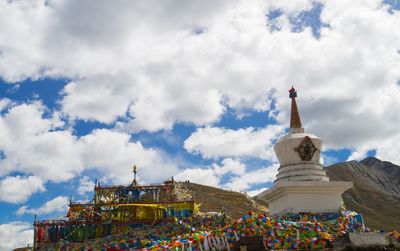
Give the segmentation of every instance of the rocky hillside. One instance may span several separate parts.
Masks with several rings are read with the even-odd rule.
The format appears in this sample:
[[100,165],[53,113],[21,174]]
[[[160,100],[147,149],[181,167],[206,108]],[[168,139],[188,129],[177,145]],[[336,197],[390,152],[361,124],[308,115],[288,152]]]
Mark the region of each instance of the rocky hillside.
[[242,216],[250,210],[258,212],[263,213],[267,212],[266,205],[264,202],[260,201],[242,193],[231,191],[221,189],[213,187],[198,184],[183,182],[182,185],[193,192],[194,195],[197,202],[201,203],[200,208],[201,212],[218,212],[226,207],[227,214],[236,219],[237,218]]
[[383,161],[373,157],[369,157],[359,162],[353,161],[332,165],[326,168],[327,174],[331,180],[353,181],[353,188],[345,192],[343,196],[346,208],[350,210],[360,212],[364,217],[366,225],[375,229],[383,228],[388,231],[389,230],[400,229],[400,167],[389,162]]

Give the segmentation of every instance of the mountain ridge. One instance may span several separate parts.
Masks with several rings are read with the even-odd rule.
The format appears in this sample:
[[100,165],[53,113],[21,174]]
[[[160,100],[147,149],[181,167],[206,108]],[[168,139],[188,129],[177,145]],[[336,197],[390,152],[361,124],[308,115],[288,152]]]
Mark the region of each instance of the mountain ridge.
[[343,197],[345,207],[349,210],[358,212],[362,214],[364,218],[366,226],[376,229],[380,229],[391,230],[400,229],[400,167],[390,162],[380,160],[374,157],[368,157],[360,161],[351,161],[334,164],[326,167],[327,174],[332,181],[352,181],[354,187],[344,192]]

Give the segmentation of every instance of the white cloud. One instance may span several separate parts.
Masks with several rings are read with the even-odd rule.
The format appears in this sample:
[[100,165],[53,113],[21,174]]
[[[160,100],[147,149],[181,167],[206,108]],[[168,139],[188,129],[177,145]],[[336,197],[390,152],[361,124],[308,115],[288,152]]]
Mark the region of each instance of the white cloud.
[[257,189],[249,191],[246,191],[246,192],[249,196],[253,197],[268,189],[269,188],[260,188],[262,189]]
[[2,98],[1,100],[0,98],[0,112],[4,110],[3,109],[7,108],[12,102],[10,99],[6,98]]
[[110,123],[116,120],[118,116],[124,116],[128,109],[128,106],[135,92],[134,84],[131,89],[129,84],[132,80],[125,76],[119,76],[113,77],[106,75],[101,75],[90,79],[86,79],[75,82],[70,82],[64,89],[63,93],[65,96],[62,101],[63,111],[69,115],[73,119],[77,117],[86,120],[96,120],[105,123]]
[[270,160],[275,159],[275,156],[272,149],[273,142],[277,137],[283,133],[283,126],[271,125],[262,129],[246,128],[235,130],[223,128],[213,127],[198,128],[184,143],[184,148],[191,153],[200,154],[206,158],[231,157],[241,157],[245,156],[256,157]]
[[[269,182],[274,181],[277,173],[278,164],[275,164],[269,167],[264,167],[252,170],[246,170],[246,165],[239,160],[228,158],[221,161],[221,165],[214,164],[206,168],[198,168],[186,169],[176,175],[175,179],[179,181],[184,181],[188,180],[191,182],[238,191],[246,191],[252,188],[253,186]],[[224,183],[221,182],[224,175],[230,173],[233,175]]]
[[[40,34],[36,34],[35,39],[25,43],[23,51],[17,49],[23,44],[8,45],[6,40],[0,42],[4,64],[0,64],[3,77],[11,82],[28,77],[53,76],[83,77],[69,84],[64,91],[63,109],[72,118],[78,117],[87,120],[96,120],[109,123],[125,113],[129,109],[135,121],[128,124],[126,130],[139,130],[143,129],[154,130],[169,128],[175,120],[203,123],[214,121],[219,117],[224,109],[220,103],[218,90],[205,90],[198,85],[194,90],[192,85],[188,85],[186,75],[177,70],[180,63],[173,65],[159,60],[163,57],[176,57],[181,49],[174,44],[190,35],[197,26],[208,24],[221,7],[225,6],[225,1],[208,1],[186,4],[170,1],[161,4],[150,1],[126,2],[110,6],[107,1],[99,2],[94,6],[76,1],[61,1],[48,4],[38,1],[34,4],[26,5],[12,2],[2,4],[4,17],[8,13],[14,16],[4,20],[4,26],[13,24],[13,29],[3,29],[11,39],[20,35],[18,31],[31,28]],[[147,110],[154,106],[161,110],[157,112],[147,113],[142,110]],[[165,78],[169,78],[169,83],[176,83],[176,87],[164,86]],[[192,95],[179,96],[183,89],[191,90]],[[153,96],[153,91],[161,91],[166,88],[164,95]],[[203,99],[198,99],[196,94],[203,91]],[[161,36],[162,44],[153,36]],[[29,12],[28,18],[23,17],[23,12]],[[135,74],[144,70],[147,75]],[[69,54],[64,53],[67,48],[72,49]],[[169,89],[176,89],[174,93],[168,93]],[[92,16],[95,7],[97,14]],[[81,14],[77,16],[77,9]],[[97,15],[103,16],[100,20]],[[186,112],[193,108],[190,113]],[[150,78],[154,75],[155,79]]]
[[255,170],[249,171],[244,174],[240,176],[235,177],[225,184],[224,183],[224,187],[239,191],[245,191],[249,189],[254,185],[270,182],[274,181],[276,177],[278,166],[279,165],[275,164],[273,166],[260,168]]
[[313,2],[317,2],[319,1],[309,0],[304,0],[294,1],[286,0],[282,0],[280,1],[267,1],[267,5],[269,10],[280,10],[286,14],[288,15],[292,15],[297,14],[302,11],[311,9],[312,7]]
[[222,166],[221,164],[220,166],[214,163],[212,166],[214,170],[217,175],[223,175],[229,173],[231,173],[237,175],[241,175],[245,173],[246,166],[242,163],[239,160],[230,158],[226,158],[221,161]]
[[214,170],[209,168],[194,168],[190,169],[186,169],[180,172],[175,176],[173,177],[178,181],[184,181],[189,180],[190,182],[211,186],[218,187],[220,182]]
[[32,225],[28,223],[24,222],[14,221],[16,222],[11,222],[3,224],[0,224],[0,250],[12,250],[19,247],[26,247],[28,244],[33,245],[33,241],[34,235]]
[[361,147],[363,148],[359,148],[351,152],[350,156],[348,157],[347,161],[355,160],[358,161],[364,159],[366,156],[367,158],[367,153],[369,149],[370,148]]
[[386,140],[379,141],[379,143],[376,149],[376,157],[382,159],[380,160],[384,160],[392,162],[398,165],[400,165],[400,156],[399,152],[400,146],[400,135],[398,135],[391,138],[390,138]]
[[83,176],[79,181],[78,194],[83,195],[87,193],[90,193],[94,191],[94,189],[95,183],[87,176]]
[[12,171],[19,171],[35,175],[45,180],[61,181],[70,179],[82,170],[83,166],[78,154],[79,150],[76,146],[76,139],[68,130],[59,130],[60,121],[52,115],[50,118],[45,118],[46,109],[41,103],[35,103],[18,105],[11,108],[4,115],[0,117],[0,135],[2,139],[0,143],[0,149],[3,151],[6,158],[0,161],[0,175],[4,175]]
[[130,142],[130,137],[128,134],[102,129],[80,138],[79,143],[83,145],[82,156],[84,162],[87,168],[96,168],[104,173],[106,178],[115,183],[128,183],[132,181],[133,177],[132,167],[135,163],[138,168],[138,176],[139,182],[155,182],[168,177],[177,172],[177,167],[174,162],[161,152],[152,148],[144,148],[140,142]]
[[337,157],[331,156],[328,155],[323,152],[322,151],[320,158],[320,164],[324,166],[328,166],[339,162],[339,159]]
[[[323,4],[320,20],[329,26],[321,29],[320,39],[314,38],[309,28],[297,33],[292,32],[291,18],[301,12],[310,10],[316,1],[229,1],[204,1],[184,4],[173,0],[156,3],[152,1],[123,2],[111,5],[106,1],[83,4],[79,1],[67,1],[47,2],[39,1],[5,1],[0,4],[0,27],[3,35],[0,39],[0,75],[8,81],[44,77],[67,77],[74,80],[65,88],[61,105],[64,113],[74,118],[112,123],[119,117],[125,117],[117,127],[126,132],[145,130],[154,131],[171,128],[176,122],[210,125],[218,120],[228,107],[239,113],[246,110],[267,111],[274,97],[274,113],[280,125],[288,125],[289,100],[287,96],[288,85],[293,83],[299,90],[299,105],[306,130],[314,133],[323,139],[327,148],[342,148],[361,149],[382,147],[378,141],[384,141],[399,135],[396,125],[400,124],[400,117],[396,111],[400,108],[399,73],[400,64],[399,47],[400,33],[392,31],[400,22],[399,11],[390,14],[380,0],[364,1],[319,1]],[[281,31],[270,32],[267,28],[266,12],[278,9],[283,10],[279,20]],[[68,170],[62,174],[73,177],[75,170]]]
[[10,176],[0,180],[0,201],[12,203],[18,203],[25,202],[33,193],[45,191],[44,185],[42,180],[38,177],[34,176],[24,177],[18,176],[14,177]]
[[18,215],[28,214],[45,215],[58,212],[62,213],[66,213],[68,209],[69,202],[69,198],[65,196],[58,196],[48,201],[38,208],[30,208],[27,206],[23,206],[18,209],[16,213]]
[[[163,129],[172,129],[174,122],[190,122],[199,125],[209,124],[218,120],[225,110],[221,102],[221,95],[217,91],[212,89],[208,90],[201,90],[200,86],[197,87],[180,83],[175,86],[161,87],[154,90],[143,90],[139,95],[136,101],[129,108],[129,114],[134,118],[126,123],[119,123],[117,127],[129,132],[136,132],[141,130],[156,131]],[[197,97],[199,92],[202,92],[201,100]],[[178,82],[184,81],[179,79]]]
[[142,182],[158,182],[177,172],[177,164],[161,151],[157,149],[143,147],[140,141],[131,142],[130,135],[122,132],[118,132],[105,129],[95,131],[79,138],[75,136],[72,131],[63,128],[65,124],[59,118],[59,114],[55,113],[51,114],[38,102],[29,104],[22,104],[11,107],[0,116],[0,151],[2,151],[2,159],[0,159],[0,175],[4,176],[15,171],[33,175],[28,178],[12,177],[4,179],[1,184],[7,184],[12,181],[21,188],[26,182],[32,189],[23,191],[19,189],[14,192],[8,186],[2,185],[2,193],[1,200],[19,202],[24,201],[34,192],[43,190],[43,182],[51,181],[58,182],[67,181],[75,177],[85,170],[95,168],[104,176],[99,178],[104,178],[114,183],[129,183],[133,177],[131,166],[135,163],[139,168],[138,178]]
[[233,174],[234,176],[241,175],[245,172],[246,168],[245,164],[244,164],[238,159],[227,158],[222,160],[220,165],[213,163],[210,167],[204,168],[188,168],[184,170],[179,172],[174,178],[179,181],[184,181],[188,180],[191,182],[197,183],[210,186],[221,187],[221,177],[229,173]]

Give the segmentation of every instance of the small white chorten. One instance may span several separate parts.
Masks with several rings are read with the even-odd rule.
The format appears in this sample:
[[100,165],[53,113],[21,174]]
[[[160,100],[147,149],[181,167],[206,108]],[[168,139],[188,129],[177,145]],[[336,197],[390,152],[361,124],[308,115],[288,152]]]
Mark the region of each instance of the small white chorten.
[[322,141],[314,135],[305,133],[301,125],[301,121],[296,102],[297,95],[296,90],[292,87],[289,91],[289,96],[292,100],[291,109],[291,117],[289,133],[283,137],[275,144],[274,149],[280,164],[274,185],[272,188],[261,193],[257,197],[261,199],[266,200],[269,206],[269,211],[271,215],[281,214],[289,212],[313,212],[317,213],[330,212],[338,212],[342,204],[342,193],[353,186],[351,182],[336,181],[334,182],[329,180],[324,169],[320,163],[320,153],[322,146]]

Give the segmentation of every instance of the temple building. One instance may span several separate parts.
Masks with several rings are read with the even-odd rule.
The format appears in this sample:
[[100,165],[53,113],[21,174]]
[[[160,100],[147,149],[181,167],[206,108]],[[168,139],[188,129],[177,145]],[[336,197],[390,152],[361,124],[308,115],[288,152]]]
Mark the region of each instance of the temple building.
[[284,136],[275,144],[274,149],[280,164],[277,175],[272,188],[260,193],[257,197],[266,201],[269,206],[269,211],[271,215],[276,215],[288,213],[314,212],[315,213],[339,212],[342,202],[342,193],[352,187],[352,182],[334,181],[330,181],[323,167],[320,162],[320,155],[322,147],[322,141],[316,136],[305,132],[302,125],[296,101],[297,93],[293,86],[289,91],[289,96],[291,99],[291,107],[290,128],[287,135]]
[[133,167],[134,177],[132,183],[128,185],[108,186],[102,186],[96,180],[93,199],[89,202],[76,202],[70,201],[69,208],[66,219],[46,220],[35,220],[34,225],[34,246],[35,250],[51,250],[52,244],[65,242],[70,243],[78,243],[128,232],[135,229],[139,226],[156,224],[161,223],[174,222],[178,219],[186,219],[198,213],[199,209],[199,205],[195,203],[194,198],[192,193],[179,183],[175,182],[173,178],[161,184],[138,184],[136,177],[136,166]]

